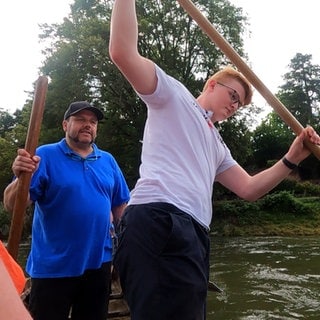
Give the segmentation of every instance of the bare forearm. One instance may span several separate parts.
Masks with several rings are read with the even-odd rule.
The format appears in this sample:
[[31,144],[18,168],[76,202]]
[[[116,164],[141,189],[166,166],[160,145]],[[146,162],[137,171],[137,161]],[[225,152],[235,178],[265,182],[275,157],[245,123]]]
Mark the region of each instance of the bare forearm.
[[4,191],[3,204],[6,211],[11,212],[13,211],[15,201],[17,193],[18,185],[18,179],[15,179],[13,182],[8,185]]
[[293,165],[293,167],[297,165],[307,157],[311,153],[304,145],[304,141],[308,140],[313,143],[319,144],[320,138],[316,133],[311,127],[307,127],[294,140],[285,156],[285,161],[282,159],[270,168],[263,171],[257,174],[251,178],[249,190],[252,190],[248,200],[255,200],[261,197],[271,190],[276,186],[284,179],[289,175],[292,170],[290,167]]
[[154,63],[148,59],[140,55],[138,48],[138,26],[136,14],[135,1],[133,0],[115,0],[114,6],[111,19],[111,27],[109,49],[109,54],[111,59],[137,92],[144,94],[152,94],[156,88],[157,80]]
[[249,201],[254,201],[260,198],[266,194],[274,188],[290,174],[292,170],[287,167],[283,164],[282,159],[276,163],[276,164],[269,168],[251,177],[243,197],[244,198]]
[[[251,176],[240,166],[236,165],[223,172],[216,177],[216,181],[220,183],[243,199],[250,201],[254,201],[263,196],[271,190],[290,174],[292,170],[281,159],[273,166],[255,175]],[[311,153],[304,144],[306,140],[318,145],[320,144],[320,137],[311,127],[307,127],[296,137],[285,156],[288,161],[295,165],[297,165]]]
[[127,204],[125,203],[121,205],[116,207],[112,208],[112,212],[113,220],[115,224],[119,224],[118,223],[120,220],[126,207],[127,207]]
[[[3,203],[5,210],[11,213],[13,212],[14,207],[16,198],[18,191],[18,186],[19,180],[18,178],[8,185],[4,191],[3,199]],[[28,206],[30,203],[29,194],[28,197]]]
[[135,2],[134,0],[115,0],[115,1],[112,13],[110,38],[109,49],[112,59],[116,60],[115,63],[118,59],[120,55],[122,60],[126,56],[129,60],[131,55],[137,53],[138,32],[138,28],[136,15]]
[[258,199],[263,196],[271,190],[290,174],[291,170],[283,164],[282,159],[272,166],[272,167],[251,176],[240,166],[236,165],[225,171],[216,177],[216,181],[219,182],[227,188],[239,196],[239,197],[248,201],[254,201]]

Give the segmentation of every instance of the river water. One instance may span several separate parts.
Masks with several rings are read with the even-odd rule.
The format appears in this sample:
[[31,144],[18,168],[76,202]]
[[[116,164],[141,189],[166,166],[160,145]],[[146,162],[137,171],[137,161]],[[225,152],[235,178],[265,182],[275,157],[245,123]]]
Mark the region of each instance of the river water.
[[[320,320],[320,237],[241,237],[237,238],[229,237],[212,237],[211,241],[210,270],[210,279],[222,289],[223,293],[209,292],[207,303],[207,320],[272,320],[276,319],[287,320],[303,319],[312,320]],[[20,257],[23,261],[29,250],[29,245],[21,245],[20,250]]]
[[207,313],[207,320],[256,320],[273,319],[290,320],[297,319],[320,320],[320,237],[251,237],[229,238],[212,237],[211,246],[211,254],[210,279],[222,289],[222,293],[210,292],[208,296]]

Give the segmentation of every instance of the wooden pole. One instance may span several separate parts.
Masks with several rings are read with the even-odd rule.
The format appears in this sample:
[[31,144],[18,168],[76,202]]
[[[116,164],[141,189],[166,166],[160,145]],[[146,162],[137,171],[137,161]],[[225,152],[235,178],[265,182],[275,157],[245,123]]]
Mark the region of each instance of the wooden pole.
[[[200,11],[195,6],[190,0],[177,0],[184,9],[194,20],[199,26],[220,49],[249,81],[260,93],[274,110],[293,131],[297,136],[302,131],[303,127],[288,110],[271,92],[264,84],[247,65],[234,49],[231,46],[219,33],[216,29]],[[320,147],[307,141],[305,144],[314,155],[320,160]]]
[[[19,247],[19,243],[21,238],[23,228],[24,216],[27,205],[31,177],[32,173],[23,172],[19,178],[18,183],[16,200],[14,206],[9,236],[7,248],[9,252],[14,259],[17,259]],[[25,149],[32,155],[34,155],[38,142],[42,121],[46,95],[48,82],[47,78],[44,76],[40,76],[36,83],[34,98],[30,117],[28,130],[25,145]]]

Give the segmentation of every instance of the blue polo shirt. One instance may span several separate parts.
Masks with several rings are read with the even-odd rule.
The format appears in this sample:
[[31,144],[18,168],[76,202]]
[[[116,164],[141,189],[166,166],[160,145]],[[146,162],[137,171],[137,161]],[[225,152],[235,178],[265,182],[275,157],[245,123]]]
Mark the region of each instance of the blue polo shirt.
[[32,176],[30,187],[30,198],[35,204],[32,232],[32,242],[30,254],[27,261],[26,270],[30,276],[36,278],[65,277],[82,275],[86,269],[98,269],[103,262],[112,261],[112,244],[110,234],[110,213],[113,207],[121,205],[129,200],[129,192],[126,182],[120,169],[113,156],[109,153],[98,149],[96,145],[92,145],[94,150],[87,158],[82,158],[71,150],[63,138],[61,142],[40,146],[35,153],[41,157],[39,168]]

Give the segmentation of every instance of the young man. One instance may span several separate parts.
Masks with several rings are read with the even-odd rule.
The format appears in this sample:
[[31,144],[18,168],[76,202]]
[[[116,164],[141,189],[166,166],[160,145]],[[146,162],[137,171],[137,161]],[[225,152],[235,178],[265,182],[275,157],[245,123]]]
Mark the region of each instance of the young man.
[[290,166],[298,163],[307,157],[310,153],[303,143],[305,139],[318,144],[320,139],[312,128],[307,128],[296,138],[285,156],[286,160],[277,162],[274,166],[254,176],[250,175],[234,160],[215,127],[214,123],[229,118],[240,107],[250,103],[252,92],[249,83],[241,74],[230,68],[225,69],[212,76],[207,82],[202,93],[196,98],[179,82],[168,75],[150,60],[140,55],[137,48],[138,30],[135,6],[135,0],[115,0],[111,22],[111,31],[109,49],[110,57],[146,104],[148,109],[148,116],[145,127],[141,160],[140,177],[132,191],[130,201],[122,220],[119,246],[114,263],[118,269],[124,293],[130,307],[132,320],[193,320],[205,318],[205,306],[209,269],[209,238],[208,234],[212,213],[212,186],[216,180],[242,198],[251,201],[258,199],[274,187],[291,172]]
[[24,149],[20,149],[12,165],[13,173],[17,178],[4,191],[4,204],[7,211],[12,211],[17,191],[17,182],[22,172],[33,172],[29,193],[30,201],[35,203],[32,237],[31,251],[27,261],[26,271],[33,278],[30,296],[30,312],[35,320],[67,320],[70,312],[73,320],[87,319],[106,320],[109,294],[112,253],[112,243],[110,231],[110,211],[114,221],[118,221],[129,198],[129,190],[118,164],[110,153],[100,150],[94,143],[97,133],[98,121],[103,119],[102,112],[85,101],[71,103],[64,116],[62,126],[66,137],[57,143],[40,146],[33,157]]

